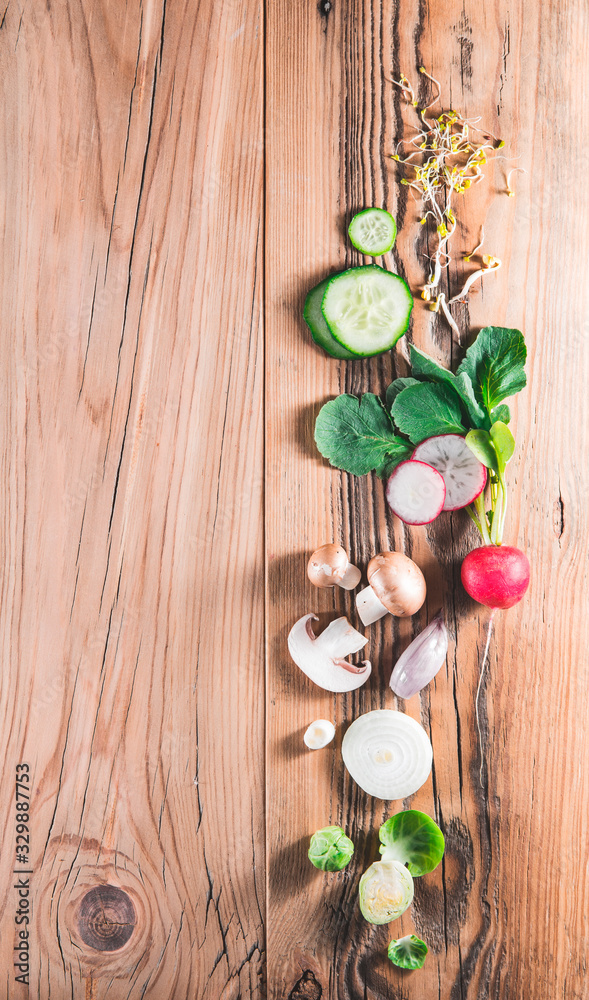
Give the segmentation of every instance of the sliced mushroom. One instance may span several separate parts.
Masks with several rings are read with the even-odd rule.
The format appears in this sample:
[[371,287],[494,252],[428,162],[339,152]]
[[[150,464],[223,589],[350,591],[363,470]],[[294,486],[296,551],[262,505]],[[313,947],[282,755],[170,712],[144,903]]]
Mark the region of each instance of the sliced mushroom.
[[363,661],[362,666],[356,666],[348,661],[346,657],[362,649],[368,640],[351,626],[344,616],[330,623],[318,637],[314,633],[310,622],[318,617],[309,613],[297,621],[291,630],[288,639],[288,644],[290,655],[299,668],[315,683],[320,687],[331,692],[345,692],[354,690],[363,685],[371,674],[371,661]]
[[389,612],[398,617],[408,617],[416,613],[425,601],[426,585],[422,572],[414,562],[402,553],[394,552],[385,552],[377,555],[370,561],[367,571],[369,586],[357,594],[356,601],[358,613],[364,625],[372,624]]
[[328,543],[322,546],[314,552],[309,561],[307,570],[310,581],[319,588],[328,588],[339,586],[347,590],[353,590],[361,580],[361,572],[357,567],[350,563],[347,554],[343,548],[332,543]]

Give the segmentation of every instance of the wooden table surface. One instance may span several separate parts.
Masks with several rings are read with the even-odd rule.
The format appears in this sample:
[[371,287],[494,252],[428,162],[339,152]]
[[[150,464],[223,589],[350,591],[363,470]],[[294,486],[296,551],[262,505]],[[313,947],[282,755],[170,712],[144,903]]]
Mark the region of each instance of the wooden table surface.
[[[2,463],[0,984],[2,998],[125,1000],[385,1000],[574,1000],[588,997],[588,531],[582,517],[589,490],[588,90],[589,16],[584,0],[320,0],[60,0],[8,0],[1,21],[0,177],[2,222],[0,451]],[[481,695],[482,761],[473,707],[489,613],[465,597],[459,563],[476,539],[464,513],[444,516],[427,528],[406,529],[386,509],[381,481],[339,474],[319,458],[312,440],[319,405],[341,391],[379,391],[406,368],[407,340],[453,364],[474,331],[487,323],[520,327],[529,345],[528,385],[515,406],[517,449],[510,470],[512,502],[505,536],[531,556],[532,584],[521,605],[497,616]],[[300,315],[306,290],[327,272],[359,261],[344,237],[349,215],[363,205],[386,205],[397,217],[400,237],[387,263],[417,287],[423,281],[427,241],[389,157],[408,117],[390,78],[424,66],[440,79],[446,105],[483,118],[517,159],[516,198],[505,198],[505,163],[464,204],[458,243],[472,248],[484,223],[487,248],[504,262],[459,312],[460,339],[418,301],[410,333],[390,355],[353,365],[330,360],[312,344]],[[433,775],[409,803],[434,815],[447,837],[445,862],[417,885],[414,905],[394,926],[367,925],[357,908],[358,875],[377,857],[377,826],[406,803],[384,803],[363,794],[344,771],[339,750],[346,723],[365,710],[398,705],[387,684],[393,659],[442,604],[452,635],[447,665],[421,695],[399,705],[428,729],[434,749]],[[428,577],[428,603],[413,621],[386,619],[367,630],[374,675],[361,691],[336,698],[311,685],[289,659],[285,638],[294,620],[307,612],[354,614],[352,597],[310,587],[305,562],[318,543],[343,541],[357,565],[393,546],[413,556]],[[305,859],[310,833],[329,823],[343,824],[357,845],[347,872],[323,875]],[[404,974],[385,958],[388,939],[415,931],[431,946],[423,971]],[[301,745],[305,725],[318,716],[335,720],[336,744],[313,755]],[[462,263],[451,267],[450,282],[460,282]],[[21,808],[30,787],[30,819]]]

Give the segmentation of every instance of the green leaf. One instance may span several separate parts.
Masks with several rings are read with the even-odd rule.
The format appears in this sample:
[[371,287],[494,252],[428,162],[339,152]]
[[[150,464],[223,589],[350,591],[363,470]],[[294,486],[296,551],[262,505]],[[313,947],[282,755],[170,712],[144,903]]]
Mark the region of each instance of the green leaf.
[[392,963],[401,968],[412,970],[422,968],[428,951],[428,948],[424,941],[419,938],[415,935],[411,934],[399,939],[391,941],[388,948],[388,956]]
[[412,445],[400,438],[398,438],[399,443],[394,452],[387,454],[380,465],[375,468],[376,475],[382,479],[388,479],[396,467],[402,462],[410,458],[414,450]]
[[500,421],[496,421],[492,426],[489,433],[496,453],[499,460],[499,470],[502,475],[504,470],[514,453],[515,447],[515,439],[506,424]]
[[511,418],[510,407],[506,404],[502,404],[492,410],[490,415],[491,423],[498,421],[508,424]]
[[465,434],[467,429],[463,426],[460,404],[455,392],[448,386],[442,384],[420,383],[420,384],[406,388],[396,397],[392,409],[392,416],[398,429],[409,437],[412,442],[416,444],[431,436],[447,433]]
[[393,403],[395,399],[404,388],[420,384],[419,380],[409,377],[401,377],[394,380],[387,388],[385,398],[387,410],[390,412]]
[[489,432],[485,430],[479,429],[469,431],[465,439],[467,445],[480,462],[488,468],[496,472],[499,472],[499,463],[497,454]]
[[440,862],[444,853],[445,845],[443,833],[435,822],[426,814],[417,810],[405,810],[390,818],[380,827],[379,836],[381,843],[380,852],[383,856],[382,861],[398,861],[406,865],[413,876],[421,876],[434,870]]
[[464,372],[456,375],[440,365],[422,351],[411,345],[409,349],[413,375],[426,378],[438,384],[445,384],[451,386],[460,398],[467,412],[470,421],[474,427],[488,426],[488,419],[483,409],[477,401],[472,383],[468,375]]
[[526,378],[524,367],[526,356],[526,348],[523,336],[519,330],[499,327],[485,327],[479,333],[475,341],[467,351],[466,356],[457,371],[457,375],[464,373],[469,377],[475,388],[476,397],[489,413],[504,399],[516,393],[526,386]]
[[362,476],[376,469],[382,469],[386,457],[393,460],[399,455],[406,457],[409,450],[408,443],[394,433],[393,425],[380,398],[372,393],[365,393],[360,400],[353,395],[343,394],[325,404],[318,414],[315,429],[315,441],[320,452],[334,466],[356,475]]

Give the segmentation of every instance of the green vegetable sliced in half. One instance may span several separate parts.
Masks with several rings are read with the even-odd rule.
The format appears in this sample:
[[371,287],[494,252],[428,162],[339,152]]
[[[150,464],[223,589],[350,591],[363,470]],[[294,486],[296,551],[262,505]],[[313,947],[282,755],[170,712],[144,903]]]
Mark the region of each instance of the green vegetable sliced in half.
[[395,220],[390,213],[383,209],[377,208],[370,208],[356,214],[351,221],[348,231],[351,242],[361,253],[371,256],[379,256],[391,250],[395,241],[397,229]]
[[345,348],[333,337],[325,320],[322,310],[323,296],[331,278],[327,278],[309,292],[306,298],[303,315],[310,330],[314,341],[331,356],[340,359],[353,359],[357,357]]
[[408,908],[413,898],[413,877],[430,873],[439,864],[444,852],[444,837],[436,823],[428,815],[416,810],[407,810],[393,816],[382,825],[379,832],[382,860],[371,865],[361,878],[359,888],[359,900],[361,912],[367,921],[376,924],[387,923],[397,918]]
[[359,903],[362,914],[367,921],[374,924],[388,923],[402,915],[412,902],[414,893],[414,886],[412,876],[400,862],[383,860],[373,863],[362,876],[359,885]]
[[462,423],[460,402],[455,392],[448,385],[424,382],[404,389],[394,400],[391,412],[394,423],[401,432],[407,435],[414,444],[418,444],[427,438],[442,434],[456,433],[465,435],[466,429]]
[[438,825],[426,814],[417,810],[406,810],[393,816],[382,825],[379,832],[381,844],[380,851],[384,860],[397,861],[406,864],[412,876],[421,876],[434,870],[440,862],[444,853],[445,845],[444,837]]
[[340,871],[348,865],[354,853],[354,844],[345,834],[343,828],[336,826],[330,826],[317,831],[311,838],[308,854],[309,859],[316,868],[325,871]]
[[372,393],[365,393],[360,400],[355,396],[344,394],[326,403],[318,414],[315,430],[315,440],[320,453],[336,467],[353,474],[361,476],[375,470],[381,475],[389,474],[394,466],[410,456],[412,448],[406,441],[394,433],[393,425],[380,398]]
[[405,281],[397,275],[375,265],[370,265],[350,269],[334,277],[328,282],[322,304],[323,315],[334,338],[345,348],[358,357],[369,357],[389,351],[407,330],[413,306],[413,298]]
[[399,939],[391,941],[388,950],[388,957],[393,964],[401,968],[412,970],[422,968],[428,951],[427,945],[415,935],[411,934]]

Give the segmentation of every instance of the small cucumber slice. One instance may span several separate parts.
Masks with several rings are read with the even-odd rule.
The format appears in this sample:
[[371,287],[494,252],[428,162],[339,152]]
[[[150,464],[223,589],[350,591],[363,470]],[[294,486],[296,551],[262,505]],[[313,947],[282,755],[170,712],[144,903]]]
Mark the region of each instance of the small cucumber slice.
[[329,280],[323,297],[322,310],[330,332],[338,343],[358,357],[370,357],[390,350],[408,328],[414,300],[405,281],[397,275],[375,265],[368,265],[347,270]]
[[351,242],[361,253],[371,256],[379,256],[391,250],[395,241],[397,229],[395,220],[390,213],[383,209],[377,208],[369,208],[355,215],[351,220],[348,231]]
[[330,281],[331,277],[323,281],[308,293],[305,303],[303,315],[315,342],[331,356],[340,359],[353,359],[357,356],[346,349],[332,336],[322,311],[322,302],[326,288]]

